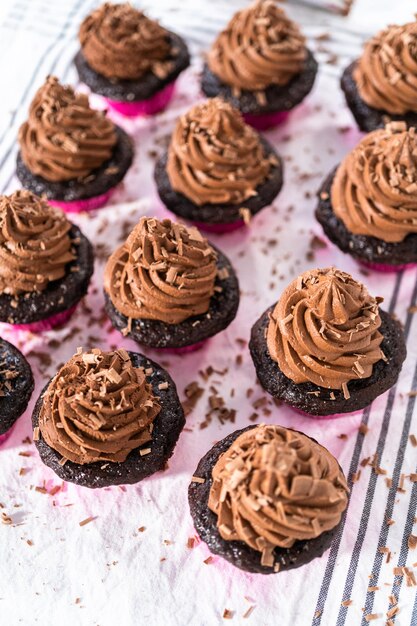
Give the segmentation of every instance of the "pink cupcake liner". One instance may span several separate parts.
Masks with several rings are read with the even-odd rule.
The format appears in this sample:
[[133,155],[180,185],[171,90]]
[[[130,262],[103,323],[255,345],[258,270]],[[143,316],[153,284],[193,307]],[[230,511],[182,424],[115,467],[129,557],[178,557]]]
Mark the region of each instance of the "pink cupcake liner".
[[192,221],[190,222],[199,229],[208,232],[216,234],[223,234],[232,232],[241,228],[245,226],[245,222],[242,220],[238,220],[228,223],[220,223],[216,224],[204,222]]
[[128,102],[113,100],[107,98],[105,99],[110,108],[127,117],[137,117],[154,115],[166,108],[172,98],[176,80],[167,85],[153,96],[147,99],[138,101]]
[[104,206],[113,194],[117,187],[113,187],[104,193],[94,197],[67,202],[55,200],[48,200],[48,203],[53,206],[60,208],[68,213],[77,213],[90,211]]
[[289,115],[290,111],[276,111],[278,112],[262,113],[258,114],[244,113],[243,116],[245,122],[257,130],[263,131],[279,125],[286,121]]
[[75,311],[77,307],[78,303],[68,309],[64,311],[51,316],[42,320],[26,324],[14,324],[9,326],[14,330],[19,330],[29,331],[33,333],[37,333],[50,330],[57,327],[62,326],[69,320]]
[[14,427],[14,425],[12,425],[5,433],[1,434],[0,435],[0,446],[7,441],[11,434],[12,434]]
[[301,415],[312,419],[321,420],[330,420],[345,417],[347,417],[359,414],[363,412],[363,410],[358,410],[344,413],[334,414],[323,416],[310,414],[303,411],[295,407],[291,407],[294,411]]
[[187,346],[176,348],[167,347],[165,348],[154,348],[155,350],[162,351],[173,354],[185,354],[194,352],[202,348],[204,344],[205,344],[207,340],[203,340]]
[[362,260],[358,260],[361,264],[371,269],[381,272],[388,273],[395,272],[399,272],[406,269],[417,267],[417,263],[411,263],[399,265],[395,265],[383,264],[375,263]]

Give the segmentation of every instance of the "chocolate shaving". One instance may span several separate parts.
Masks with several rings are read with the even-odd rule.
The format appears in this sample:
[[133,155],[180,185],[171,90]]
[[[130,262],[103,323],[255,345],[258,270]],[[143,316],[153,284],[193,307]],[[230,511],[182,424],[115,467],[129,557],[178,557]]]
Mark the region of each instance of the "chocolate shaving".
[[91,516],[85,519],[80,522],[79,521],[79,526],[81,527],[88,524],[98,518],[96,517],[98,516]]
[[182,403],[183,408],[185,416],[189,415],[195,407],[198,401],[204,393],[204,389],[199,386],[198,382],[194,381],[187,385],[184,391],[186,398]]

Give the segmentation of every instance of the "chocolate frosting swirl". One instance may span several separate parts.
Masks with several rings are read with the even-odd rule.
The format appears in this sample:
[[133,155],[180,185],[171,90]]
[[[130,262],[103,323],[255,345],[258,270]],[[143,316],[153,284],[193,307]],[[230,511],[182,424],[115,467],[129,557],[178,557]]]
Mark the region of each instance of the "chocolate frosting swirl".
[[208,311],[217,275],[216,254],[196,228],[189,228],[166,219],[162,221],[146,217],[141,219],[124,244],[111,255],[105,270],[104,287],[116,309],[130,319],[155,319],[171,324],[177,324],[192,316],[204,314]]
[[173,134],[168,153],[167,171],[170,182],[174,190],[182,194],[198,206],[206,204],[238,204],[257,194],[256,188],[265,181],[275,160],[266,157],[258,134],[249,126],[245,124],[239,112],[220,98],[215,98],[195,106],[179,119]]
[[363,284],[356,281],[348,274],[333,268],[327,268],[306,272],[291,283],[283,293],[272,313],[267,332],[267,344],[270,355],[285,375],[297,384],[310,382],[321,387],[333,389],[343,389],[346,395],[346,384],[352,380],[371,377],[374,363],[385,358],[380,348],[383,338],[378,330],[381,324],[378,305],[381,300],[372,297]]
[[254,91],[263,90],[271,85],[286,85],[296,75],[303,71],[307,54],[304,37],[296,24],[292,22],[274,0],[260,0],[236,13],[224,31],[220,33],[209,51],[207,61],[209,68],[222,82],[235,88],[237,95],[242,90]]
[[151,72],[161,78],[165,78],[172,66],[172,61],[168,59],[176,52],[171,49],[169,33],[156,22],[148,18],[129,3],[119,4],[105,3],[84,19],[79,30],[79,37],[83,53],[89,65],[98,73],[110,79],[114,78],[123,80],[137,80],[147,72]]
[[127,352],[121,349],[114,352],[106,352],[96,349],[84,353],[80,350],[60,369],[47,388],[39,416],[39,426],[43,437],[48,445],[61,454],[65,459],[81,465],[98,461],[123,462],[132,450],[151,440],[152,424],[160,411],[160,407],[145,377],[144,368],[135,368]]
[[349,153],[339,167],[333,181],[331,192],[331,200],[334,213],[340,218],[351,233],[375,237],[386,242],[401,242],[409,233],[417,233],[417,139],[415,127],[407,130],[406,124],[402,122],[392,122],[383,129],[377,130],[366,135],[355,149]]
[[356,82],[360,96],[371,107],[385,111],[392,114],[402,115],[408,112],[417,112],[417,21],[399,26],[390,26],[378,34],[366,43],[364,51],[356,66],[353,76]]
[[336,460],[329,451],[305,435],[280,426],[260,425],[241,434],[218,460],[212,471],[213,481],[210,491],[208,506],[218,517],[217,526],[222,539],[243,541],[252,548],[260,552],[262,565],[274,566],[274,547],[289,548],[297,541],[312,539],[337,526],[347,505],[348,489],[344,475]]
[[72,226],[63,213],[52,207],[43,199],[28,191],[19,190],[8,196],[0,196],[0,294],[18,295],[23,293],[42,292],[50,282],[63,278],[66,274],[67,265],[76,258],[69,233]]
[[19,129],[19,140],[22,159],[32,173],[52,182],[65,181],[84,178],[110,158],[116,143],[116,135],[113,123],[106,117],[104,112],[93,110],[89,105],[88,96],[84,94],[76,94],[71,87],[61,85],[55,77],[49,76],[44,84],[37,92],[30,106],[28,120]]

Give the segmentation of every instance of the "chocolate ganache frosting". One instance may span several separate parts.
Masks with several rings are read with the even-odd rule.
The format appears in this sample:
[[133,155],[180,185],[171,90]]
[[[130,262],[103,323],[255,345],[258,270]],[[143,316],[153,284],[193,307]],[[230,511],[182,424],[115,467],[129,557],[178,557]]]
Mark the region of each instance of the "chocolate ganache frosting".
[[62,212],[52,207],[43,199],[28,191],[17,191],[8,196],[0,196],[0,294],[18,295],[25,293],[43,291],[51,281],[59,280],[65,276],[68,263],[75,259],[72,240],[69,235],[71,224]]
[[172,63],[168,58],[172,56],[175,51],[171,49],[169,33],[156,22],[148,18],[129,3],[119,4],[105,3],[85,18],[80,27],[79,36],[83,54],[89,65],[98,73],[108,78],[135,80],[150,72],[163,79],[171,69]]
[[400,115],[409,112],[417,112],[417,21],[399,26],[390,26],[378,34],[366,43],[364,51],[356,66],[353,76],[356,82],[360,96],[371,107],[391,113]]
[[286,85],[296,75],[303,71],[307,54],[304,37],[296,24],[292,22],[274,0],[258,0],[247,8],[236,13],[225,30],[219,34],[208,54],[207,62],[210,69],[224,83],[234,88],[237,94],[242,90],[254,91],[263,90],[271,85]]
[[392,122],[383,129],[377,130],[366,135],[355,149],[349,153],[337,170],[331,189],[331,199],[333,211],[351,233],[376,237],[386,242],[401,242],[409,233],[417,233],[417,140],[416,129],[412,126],[408,131],[405,122]]
[[283,293],[272,313],[267,332],[267,344],[270,355],[285,375],[297,384],[308,382],[330,389],[342,389],[348,398],[347,383],[353,380],[371,377],[374,363],[385,358],[380,346],[384,338],[378,330],[381,324],[378,305],[381,300],[370,295],[364,285],[356,281],[348,274],[333,268],[314,270],[304,273],[291,283]]
[[82,179],[98,168],[111,157],[116,141],[116,135],[114,126],[104,113],[90,108],[87,94],[76,94],[71,87],[61,85],[55,77],[49,76],[44,84],[37,92],[30,106],[28,120],[19,129],[19,140],[22,159],[32,173],[52,182]]
[[274,157],[266,157],[258,134],[249,126],[245,124],[239,112],[220,98],[214,98],[195,106],[178,121],[172,137],[168,153],[167,172],[171,185],[175,191],[181,193],[198,206],[206,204],[238,204],[257,194],[256,188],[267,179],[272,164],[276,162]]
[[105,268],[104,287],[116,309],[128,318],[135,319],[155,319],[171,324],[177,324],[192,316],[203,314],[208,311],[217,275],[216,254],[196,228],[189,228],[166,219],[162,221],[152,218],[142,218],[123,245],[112,254]]
[[84,464],[99,461],[124,462],[132,450],[151,440],[152,436],[152,424],[160,410],[160,406],[146,380],[143,368],[135,368],[127,352],[121,349],[114,352],[106,352],[96,349],[84,353],[80,350],[63,366],[50,383],[44,396],[39,418],[39,427],[42,435],[48,445],[62,455],[64,459],[80,464]]
[[218,517],[217,526],[222,539],[242,541],[261,554],[261,564],[268,566],[274,566],[274,547],[289,548],[297,541],[312,539],[337,526],[347,505],[348,489],[344,475],[336,460],[329,451],[305,435],[280,426],[260,425],[241,434],[218,460],[212,471],[213,481],[210,492],[208,506]]

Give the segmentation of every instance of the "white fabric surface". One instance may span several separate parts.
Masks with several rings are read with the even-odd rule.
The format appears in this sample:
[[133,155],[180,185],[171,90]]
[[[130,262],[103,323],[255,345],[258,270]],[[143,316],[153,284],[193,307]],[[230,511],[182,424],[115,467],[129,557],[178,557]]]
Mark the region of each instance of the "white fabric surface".
[[[416,472],[416,453],[407,436],[417,432],[416,400],[407,394],[416,387],[417,321],[408,308],[416,304],[416,269],[398,275],[363,272],[355,262],[327,243],[325,248],[310,252],[312,235],[323,236],[314,219],[315,192],[323,177],[360,138],[338,87],[339,68],[358,53],[362,36],[387,22],[412,19],[412,3],[377,2],[358,0],[348,20],[290,6],[312,37],[311,44],[323,64],[313,93],[283,127],[266,134],[285,159],[285,185],[275,204],[255,218],[249,231],[212,238],[233,261],[241,281],[242,297],[237,320],[199,352],[181,357],[148,352],[166,366],[176,381],[181,398],[185,385],[200,378],[197,372],[211,365],[217,370],[229,369],[225,376],[213,375],[211,380],[230,408],[237,409],[236,422],[221,425],[216,417],[206,429],[199,428],[208,409],[207,392],[192,412],[167,470],[135,486],[94,491],[62,483],[40,460],[33,444],[21,443],[31,433],[30,418],[33,403],[46,381],[77,348],[121,346],[132,349],[136,346],[113,331],[102,316],[102,261],[97,261],[94,281],[85,302],[66,329],[38,336],[14,335],[2,327],[1,335],[15,342],[28,356],[36,377],[36,388],[31,405],[0,452],[0,500],[3,512],[12,517],[12,525],[0,524],[0,623],[7,625],[163,626],[211,626],[222,623],[225,608],[232,612],[231,624],[266,626],[355,626],[363,623],[363,615],[378,614],[373,624],[385,624],[396,564],[412,566],[417,560],[417,551],[407,553],[407,539],[413,527],[417,496],[408,477],[404,481],[405,493],[395,492],[401,475]],[[255,373],[247,348],[242,348],[237,339],[248,339],[252,324],[300,271],[332,263],[362,279],[406,325],[408,357],[396,389],[377,399],[366,413],[325,422],[301,417],[285,406],[278,408],[268,399],[269,417],[259,414],[259,421],[292,426],[318,439],[336,455],[347,474],[356,470],[355,464],[380,450],[379,464],[388,474],[377,476],[370,467],[362,467],[360,480],[354,485],[344,532],[329,553],[300,569],[268,577],[245,574],[216,557],[205,565],[209,552],[204,543],[188,549],[187,540],[195,535],[187,504],[187,486],[201,456],[219,439],[248,424],[254,401],[266,396],[255,382]],[[16,133],[34,91],[51,69],[66,80],[75,82],[75,74],[68,64],[77,46],[74,35],[79,20],[91,3],[79,3],[63,35],[39,34],[42,13],[49,2],[16,0],[7,9],[22,12],[11,36],[9,17],[4,18],[0,48],[8,51],[0,66],[3,88],[0,133],[0,186],[10,191],[19,186],[13,175]],[[110,206],[93,215],[73,218],[94,243],[101,259],[121,241],[142,214],[167,215],[158,199],[152,177],[155,150],[161,152],[178,115],[198,99],[199,56],[179,82],[177,96],[167,111],[155,119],[131,121],[114,117],[136,140],[136,161]],[[165,18],[165,23],[189,36],[194,52],[207,43],[241,1],[216,2],[156,2],[151,11]],[[417,624],[415,609],[416,587],[407,586],[405,579],[395,587],[400,611],[394,622],[401,626]],[[35,70],[33,58],[41,48],[46,54],[43,66]],[[77,3],[66,0],[56,9],[65,16]],[[393,554],[388,565],[377,548],[387,545]],[[313,37],[331,28],[331,42],[316,41]],[[340,67],[324,64],[335,51],[340,57]],[[27,71],[34,74],[34,84],[23,94]],[[36,487],[52,488],[62,486],[56,495],[41,493]],[[357,435],[361,420],[368,421],[369,433]],[[394,477],[393,489],[387,489],[385,477]],[[91,516],[96,519],[81,528],[79,522]],[[345,599],[353,600],[348,609],[340,606]],[[244,357],[241,367],[236,365],[236,355]],[[254,388],[253,396],[247,400],[246,389]],[[242,617],[250,606],[255,606],[249,617]],[[385,515],[396,522],[387,527]],[[369,585],[380,589],[366,593]]]

